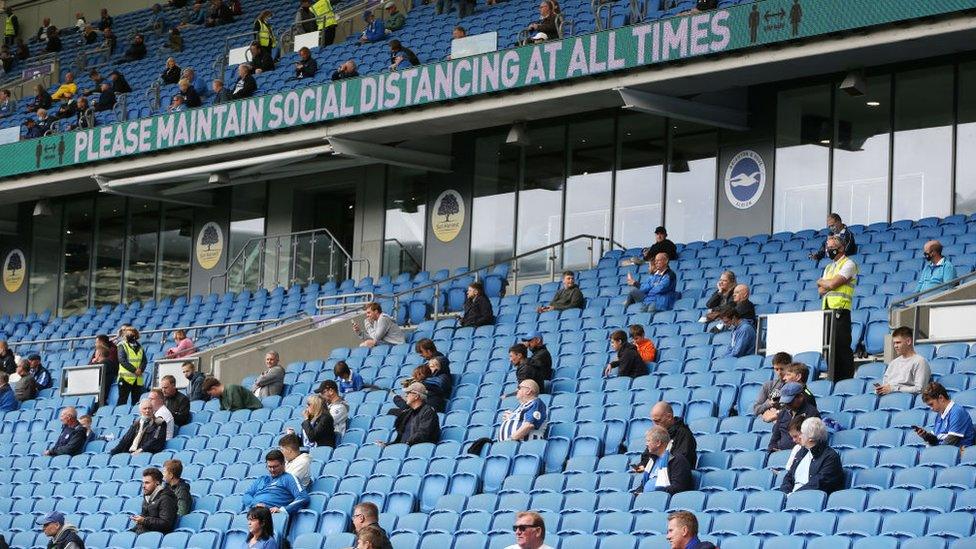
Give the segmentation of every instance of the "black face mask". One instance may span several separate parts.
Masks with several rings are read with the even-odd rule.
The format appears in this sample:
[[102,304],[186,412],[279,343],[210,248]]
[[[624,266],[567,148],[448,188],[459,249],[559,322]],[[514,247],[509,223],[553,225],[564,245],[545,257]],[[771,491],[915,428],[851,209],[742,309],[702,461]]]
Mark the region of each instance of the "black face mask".
[[185,374],[185,377],[187,380],[191,380],[192,378],[192,373],[190,374]]
[[831,259],[835,259],[839,253],[837,249],[828,249],[826,253],[829,258]]
[[932,260],[932,256],[931,254],[927,252],[923,252],[923,257],[926,261],[930,261]]

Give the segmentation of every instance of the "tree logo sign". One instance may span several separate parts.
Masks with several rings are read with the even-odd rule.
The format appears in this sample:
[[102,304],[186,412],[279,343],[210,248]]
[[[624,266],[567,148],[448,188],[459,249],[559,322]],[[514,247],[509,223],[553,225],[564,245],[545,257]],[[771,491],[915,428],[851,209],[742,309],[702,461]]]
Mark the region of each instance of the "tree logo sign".
[[431,223],[433,232],[436,238],[443,242],[450,242],[457,237],[463,227],[465,216],[464,202],[461,194],[451,188],[442,192],[434,202],[431,212]]
[[196,243],[196,257],[198,262],[201,267],[207,270],[213,269],[218,263],[221,257],[224,246],[224,239],[220,226],[214,222],[207,222],[201,229],[198,235]]
[[2,278],[4,287],[9,293],[16,293],[21,287],[26,277],[26,260],[23,252],[19,249],[14,249],[7,254],[3,263],[3,274]]

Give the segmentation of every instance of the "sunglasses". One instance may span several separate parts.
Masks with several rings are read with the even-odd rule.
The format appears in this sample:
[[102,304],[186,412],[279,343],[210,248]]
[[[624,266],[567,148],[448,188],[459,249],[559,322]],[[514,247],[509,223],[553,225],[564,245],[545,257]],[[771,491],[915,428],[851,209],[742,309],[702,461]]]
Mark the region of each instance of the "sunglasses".
[[513,525],[513,531],[520,532],[524,531],[529,528],[536,528],[541,526],[533,524],[526,525],[516,524],[517,525]]

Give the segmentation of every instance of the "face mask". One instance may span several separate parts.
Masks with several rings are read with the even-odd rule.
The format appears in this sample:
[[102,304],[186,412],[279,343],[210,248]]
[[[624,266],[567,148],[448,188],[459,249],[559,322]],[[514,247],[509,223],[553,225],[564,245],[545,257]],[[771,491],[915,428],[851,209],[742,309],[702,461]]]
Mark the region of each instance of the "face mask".
[[185,374],[185,378],[188,380],[190,380],[192,378],[192,374]]
[[828,249],[827,252],[827,256],[831,259],[835,259],[838,254],[838,250],[836,249]]
[[932,260],[932,256],[930,253],[926,252],[923,253],[923,257],[926,261],[930,261]]

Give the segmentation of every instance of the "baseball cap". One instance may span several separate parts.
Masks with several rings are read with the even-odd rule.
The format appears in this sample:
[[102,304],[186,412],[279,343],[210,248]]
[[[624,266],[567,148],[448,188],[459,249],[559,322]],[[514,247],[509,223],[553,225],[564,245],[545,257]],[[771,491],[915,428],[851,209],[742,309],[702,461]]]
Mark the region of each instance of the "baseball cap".
[[791,382],[785,384],[780,391],[780,402],[784,404],[789,403],[793,400],[795,396],[803,392],[804,388],[803,384],[795,382]]
[[52,511],[39,518],[35,521],[37,525],[44,526],[52,522],[64,525],[65,519],[64,514],[56,511]]
[[662,234],[667,235],[667,232],[664,226],[657,226],[654,232],[656,234]]
[[366,10],[363,15],[363,16],[364,19],[368,19],[371,15],[372,17],[372,11],[370,10]]
[[535,332],[530,332],[524,335],[520,339],[521,341],[526,342],[536,338],[543,339],[543,334],[537,331],[533,331]]
[[418,382],[414,382],[407,387],[405,392],[411,392],[416,393],[426,398],[427,394],[427,389],[423,384]]
[[41,356],[38,354],[35,353],[30,355],[29,354],[28,359],[30,361],[37,360],[41,360]]

